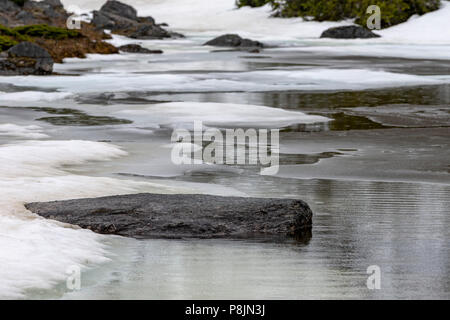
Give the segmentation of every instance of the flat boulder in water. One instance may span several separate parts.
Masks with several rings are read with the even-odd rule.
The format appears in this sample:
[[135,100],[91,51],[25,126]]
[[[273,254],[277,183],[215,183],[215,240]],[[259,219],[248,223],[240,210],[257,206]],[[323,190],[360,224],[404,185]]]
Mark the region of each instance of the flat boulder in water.
[[344,26],[340,27],[336,27],[325,30],[320,37],[323,38],[346,39],[360,39],[375,38],[379,38],[380,36],[367,29],[360,26]]
[[151,50],[143,47],[137,44],[127,44],[129,45],[124,45],[119,47],[118,49],[123,52],[131,53],[148,54],[161,54],[164,52],[161,50]]
[[205,43],[204,45],[223,47],[244,48],[263,48],[264,44],[260,42],[248,39],[243,38],[236,34],[226,34],[213,39]]
[[300,237],[310,232],[313,214],[308,205],[301,200],[228,197],[205,195],[179,194],[174,195],[160,194],[137,194],[108,197],[26,204],[27,209],[43,217],[79,226],[103,234],[112,234],[137,238],[244,238],[264,236]]

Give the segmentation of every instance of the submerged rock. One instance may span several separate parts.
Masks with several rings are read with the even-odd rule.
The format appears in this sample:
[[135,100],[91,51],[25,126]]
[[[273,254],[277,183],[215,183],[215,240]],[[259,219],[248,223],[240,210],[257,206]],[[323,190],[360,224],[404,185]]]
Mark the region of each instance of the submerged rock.
[[127,44],[129,45],[124,45],[119,47],[119,50],[123,52],[133,53],[148,54],[161,54],[164,52],[161,50],[150,50],[141,46],[137,44]]
[[178,37],[183,37],[183,35],[163,29],[161,25],[155,23],[155,20],[151,17],[139,17],[135,8],[129,5],[113,0],[109,0],[103,5],[99,11],[94,11],[92,23],[97,29],[105,29],[110,30],[114,33],[137,39],[160,39]]
[[249,49],[249,48],[253,49],[258,48],[263,48],[264,46],[265,45],[260,42],[248,39],[245,39],[236,34],[227,34],[218,37],[207,42],[204,45],[224,47],[243,48]]
[[139,238],[242,238],[260,236],[301,236],[309,233],[312,225],[312,212],[307,204],[301,200],[224,197],[205,195],[195,195],[137,194],[99,198],[26,204],[27,209],[43,217],[79,226],[103,234],[111,234]]
[[375,38],[379,38],[380,36],[367,29],[360,26],[344,26],[342,27],[336,27],[325,30],[322,34],[320,38],[324,38],[347,39],[355,39],[362,38],[360,39]]
[[40,46],[30,42],[23,42],[14,46],[5,52],[0,54],[0,75],[47,75],[52,73],[54,61],[48,52]]

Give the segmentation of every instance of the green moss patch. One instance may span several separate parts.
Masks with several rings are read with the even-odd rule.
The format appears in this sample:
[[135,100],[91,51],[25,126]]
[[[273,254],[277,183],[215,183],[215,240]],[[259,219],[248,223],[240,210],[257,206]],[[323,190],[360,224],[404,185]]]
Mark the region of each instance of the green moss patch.
[[7,50],[13,46],[21,42],[26,41],[33,41],[38,38],[41,39],[60,40],[71,39],[75,39],[83,37],[83,36],[79,31],[45,25],[33,25],[10,28],[0,25],[0,52]]
[[0,51],[3,51],[7,50],[12,47],[18,44],[20,42],[15,41],[15,40],[8,36],[0,36]]
[[371,15],[365,12],[369,6],[376,5],[380,7],[381,11],[381,23],[383,28],[391,26],[407,21],[411,16],[416,14],[421,15],[436,10],[440,7],[440,0],[288,0],[284,1],[272,0],[237,0],[238,7],[247,6],[251,6],[255,7],[270,3],[274,9],[276,16],[287,17],[301,17],[317,21],[338,21],[348,19],[355,19],[355,22],[364,26]]
[[28,26],[22,26],[14,28],[13,27],[13,31],[23,36],[42,38],[48,39],[59,40],[78,38],[82,37],[82,35],[79,31],[45,25],[30,25]]

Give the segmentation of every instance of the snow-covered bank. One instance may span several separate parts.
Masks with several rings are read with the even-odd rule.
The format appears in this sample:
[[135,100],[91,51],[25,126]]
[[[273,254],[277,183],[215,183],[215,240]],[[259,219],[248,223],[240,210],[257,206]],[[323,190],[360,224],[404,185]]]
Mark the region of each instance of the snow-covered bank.
[[[244,36],[256,37],[260,40],[280,42],[305,39],[318,38],[325,29],[335,26],[348,24],[350,22],[306,22],[299,18],[272,18],[270,6],[255,8],[245,7],[237,10],[234,0],[124,0],[122,1],[137,8],[140,14],[154,16],[157,21],[166,22],[173,28],[188,34],[196,33],[211,34],[211,35],[230,32],[239,33]],[[413,17],[407,22],[378,32],[384,37],[373,42],[386,42],[399,44],[408,43],[450,44],[450,5],[448,1],[442,0],[442,9],[419,17]],[[64,5],[75,5],[84,10],[99,9],[106,0],[63,0]]]
[[405,23],[383,30],[379,31],[380,35],[386,40],[393,43],[420,44],[450,44],[450,1],[442,0],[441,9],[424,15],[411,17],[410,20]]
[[[89,161],[107,161],[127,154],[117,147],[106,143],[73,140],[75,141],[30,141],[0,146],[0,260],[2,264],[0,271],[0,298],[24,298],[27,290],[50,289],[65,282],[67,269],[73,266],[79,266],[85,269],[109,261],[108,254],[107,238],[89,231],[78,229],[49,220],[42,219],[27,211],[22,204],[29,202],[61,200],[67,199],[147,192],[166,193],[179,193],[192,192],[193,189],[147,182],[142,182],[101,177],[92,177],[75,174],[69,171],[68,166],[80,165]],[[10,131],[18,132],[16,127],[8,127]],[[6,131],[7,126],[0,129]]]

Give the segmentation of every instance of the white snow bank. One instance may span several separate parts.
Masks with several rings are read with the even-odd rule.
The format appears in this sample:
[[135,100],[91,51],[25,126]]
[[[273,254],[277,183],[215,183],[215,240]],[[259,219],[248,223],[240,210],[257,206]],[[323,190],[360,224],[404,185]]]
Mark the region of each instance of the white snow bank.
[[66,270],[70,267],[77,266],[85,268],[108,261],[107,254],[107,238],[89,231],[77,229],[49,220],[42,219],[27,211],[22,204],[29,202],[60,200],[142,192],[158,192],[162,193],[187,192],[187,189],[173,187],[147,182],[140,182],[100,177],[88,177],[68,173],[66,166],[92,161],[106,160],[127,154],[117,147],[104,143],[84,141],[29,141],[29,142],[0,146],[0,259],[1,263],[0,274],[0,298],[24,298],[27,289],[50,289],[67,278]]

